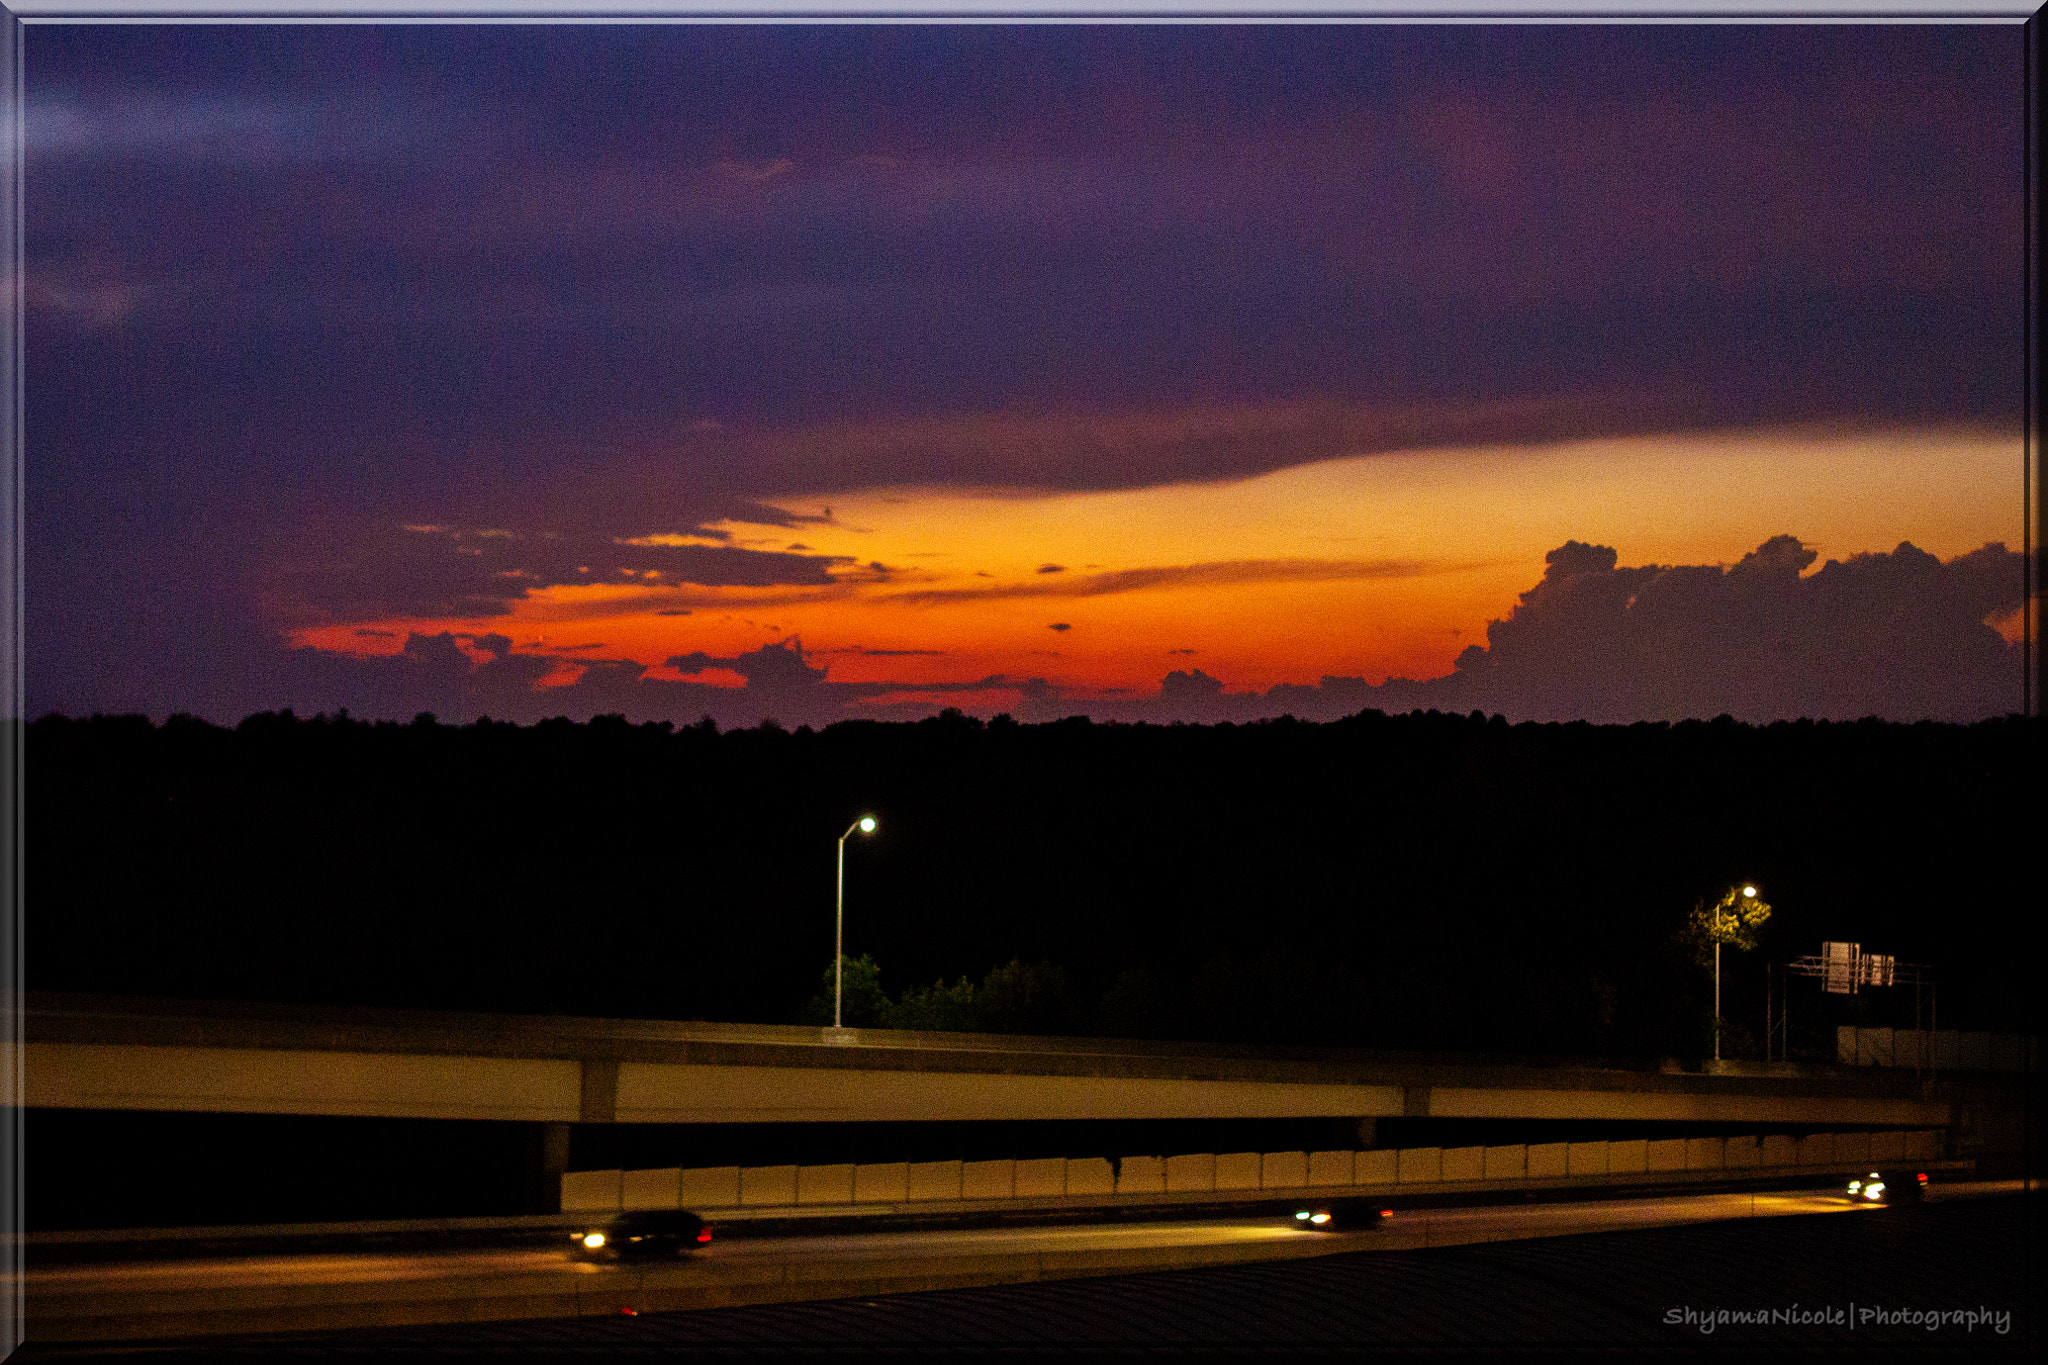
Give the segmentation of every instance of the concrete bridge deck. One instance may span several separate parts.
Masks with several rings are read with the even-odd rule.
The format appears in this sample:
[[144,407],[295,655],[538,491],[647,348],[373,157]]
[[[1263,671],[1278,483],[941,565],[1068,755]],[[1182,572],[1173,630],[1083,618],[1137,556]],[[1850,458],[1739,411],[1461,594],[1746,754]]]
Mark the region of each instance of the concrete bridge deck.
[[827,1030],[787,1026],[477,1014],[32,994],[19,999],[23,1103],[32,1107],[508,1120],[562,1124],[902,1120],[1027,1120],[1372,1117],[1641,1120],[1944,1128],[1953,1122],[1953,1100],[1909,1073],[1777,1065],[1702,1073],[1673,1062],[1381,1053],[986,1035]]

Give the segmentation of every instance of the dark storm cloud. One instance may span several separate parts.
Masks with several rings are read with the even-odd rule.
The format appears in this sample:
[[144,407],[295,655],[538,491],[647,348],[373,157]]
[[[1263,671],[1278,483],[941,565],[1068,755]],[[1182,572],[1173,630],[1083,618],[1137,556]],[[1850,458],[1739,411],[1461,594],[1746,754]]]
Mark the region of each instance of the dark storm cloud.
[[381,528],[323,545],[302,536],[289,548],[275,551],[267,582],[274,612],[296,623],[369,616],[496,616],[531,590],[561,585],[628,583],[648,587],[724,587],[829,586],[844,558],[759,551],[723,545],[635,543],[597,537],[413,524]]
[[1317,686],[1281,685],[1263,693],[1226,693],[1223,683],[1199,670],[1170,672],[1155,703],[1111,710],[1130,719],[1241,720],[1291,713],[1306,719],[1330,719],[1366,708],[1499,712],[1514,720],[1587,720],[1612,723],[1730,716],[1754,722],[1796,718],[1971,721],[2019,710],[2022,651],[1986,623],[2020,606],[2023,556],[1995,543],[1945,563],[1907,543],[1888,553],[1859,554],[1803,575],[1818,556],[1790,535],[1772,537],[1734,566],[1619,566],[1616,550],[1572,541],[1546,555],[1547,573],[1506,618],[1488,624],[1487,645],[1467,648],[1446,677],[1423,681],[1393,679],[1376,687],[1356,678],[1325,677]]
[[[1585,433],[1553,410],[1597,373],[1608,427],[1892,413],[2003,420],[2022,214],[2011,55],[1982,31],[1356,30],[1218,30],[794,31],[298,30],[247,56],[233,34],[41,34],[30,80],[30,280],[51,279],[39,316],[60,348],[88,360],[130,295],[177,302],[131,314],[167,367],[201,380],[219,422],[247,424],[259,374],[269,423],[420,433],[423,479],[445,479],[486,450],[502,474],[551,470],[568,442],[595,463],[676,446],[739,493],[932,479],[1061,485],[1224,476],[1359,446],[1453,438],[1462,413],[1483,413],[1481,438]],[[1175,446],[1157,456],[1101,439],[1086,459],[949,436],[948,420],[1022,403],[1106,419],[1190,402],[1267,401],[1282,393],[1357,414]],[[270,160],[247,109],[283,109],[353,157],[335,165]],[[831,424],[883,422],[903,437],[834,449]],[[184,134],[105,131],[212,127],[197,158]],[[397,121],[409,143],[364,133]]]

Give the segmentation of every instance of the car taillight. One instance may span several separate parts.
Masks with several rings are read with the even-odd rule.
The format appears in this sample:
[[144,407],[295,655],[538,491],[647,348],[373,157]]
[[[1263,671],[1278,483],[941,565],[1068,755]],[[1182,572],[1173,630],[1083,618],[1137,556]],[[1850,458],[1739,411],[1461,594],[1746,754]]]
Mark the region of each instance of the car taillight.
[[1928,1184],[1929,1176],[1925,1173],[1918,1173],[1916,1178],[1919,1184],[1924,1185]]
[[712,1230],[708,1227],[703,1229],[697,1234],[696,1241],[701,1244],[708,1243],[712,1240]]

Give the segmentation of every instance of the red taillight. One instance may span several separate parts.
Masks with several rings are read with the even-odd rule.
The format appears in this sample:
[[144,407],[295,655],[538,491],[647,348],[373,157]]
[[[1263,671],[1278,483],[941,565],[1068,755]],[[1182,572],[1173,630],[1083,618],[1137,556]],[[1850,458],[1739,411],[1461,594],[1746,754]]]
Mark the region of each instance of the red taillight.
[[630,1306],[621,1306],[619,1310],[619,1314],[625,1316],[637,1316],[637,1309]]
[[1394,1214],[1392,1209],[1383,1209],[1379,1211],[1379,1216],[1383,1218],[1390,1217]]
[[712,1231],[708,1227],[701,1230],[696,1237],[696,1241],[701,1244],[708,1243],[712,1240]]
[[1927,1184],[1929,1178],[1926,1173],[1917,1173],[1917,1182],[1923,1185]]

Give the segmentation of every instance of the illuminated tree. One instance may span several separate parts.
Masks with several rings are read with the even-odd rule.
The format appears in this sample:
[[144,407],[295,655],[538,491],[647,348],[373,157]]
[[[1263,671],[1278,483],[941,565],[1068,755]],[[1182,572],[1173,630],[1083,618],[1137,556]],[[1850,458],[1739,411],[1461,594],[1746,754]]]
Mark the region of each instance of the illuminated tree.
[[1724,944],[1743,951],[1753,950],[1757,945],[1757,931],[1770,916],[1771,908],[1761,897],[1755,884],[1743,884],[1732,887],[1712,905],[1702,901],[1696,905],[1688,918],[1686,937],[1692,942],[1701,965],[1711,962],[1714,973],[1713,1057],[1718,1062],[1723,1024],[1720,1005],[1720,950]]
[[1763,900],[1754,884],[1732,886],[1714,903],[1698,902],[1688,917],[1686,939],[1693,947],[1699,966],[1712,966],[1717,960],[1717,949],[1724,944],[1740,951],[1752,951],[1758,946],[1757,931],[1771,914],[1771,907]]

